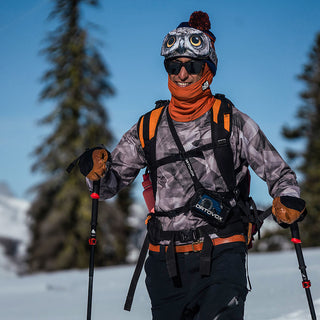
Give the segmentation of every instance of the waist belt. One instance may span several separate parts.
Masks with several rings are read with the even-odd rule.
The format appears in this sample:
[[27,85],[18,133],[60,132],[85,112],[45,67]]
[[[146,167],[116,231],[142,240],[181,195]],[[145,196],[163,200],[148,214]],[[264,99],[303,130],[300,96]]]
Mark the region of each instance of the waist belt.
[[[204,242],[193,242],[195,243],[184,245],[177,245],[173,248],[175,248],[175,252],[179,253],[194,252],[202,251]],[[225,238],[217,238],[211,239],[213,246],[230,243],[237,242],[246,242],[246,240],[244,235],[235,235]],[[150,243],[149,246],[149,250],[155,252],[160,252],[161,245],[154,245]],[[169,246],[163,246],[165,247],[165,251],[167,251]]]
[[[236,235],[224,238],[217,238],[211,239],[208,233],[204,233],[204,238],[203,242],[196,241],[191,244],[174,246],[174,238],[170,242],[169,246],[165,246],[166,254],[166,260],[168,272],[170,277],[173,278],[178,275],[175,257],[175,253],[184,252],[200,252],[200,274],[205,276],[210,274],[211,254],[211,250],[213,247],[218,245],[236,242],[246,242],[245,235]],[[124,309],[130,311],[135,291],[139,277],[141,273],[148,250],[156,252],[160,252],[161,245],[154,245],[149,242],[149,238],[147,234],[140,252],[137,263],[130,285],[125,303]],[[174,237],[174,233],[171,234]]]

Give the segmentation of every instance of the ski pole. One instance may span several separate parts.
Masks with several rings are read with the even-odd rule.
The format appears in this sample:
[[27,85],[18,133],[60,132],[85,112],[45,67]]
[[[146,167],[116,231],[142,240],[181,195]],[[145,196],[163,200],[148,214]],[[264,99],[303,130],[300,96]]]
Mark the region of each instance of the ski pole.
[[96,242],[97,242],[96,237],[96,230],[98,214],[98,203],[100,196],[99,197],[100,184],[100,180],[98,180],[93,182],[93,192],[91,193],[92,203],[91,229],[89,241],[90,249],[89,273],[88,295],[87,314],[87,320],[91,320],[92,300],[93,287],[94,265],[94,258]]
[[301,246],[301,242],[298,224],[297,222],[296,222],[291,225],[290,226],[292,237],[291,241],[294,243],[295,249],[302,278],[302,285],[306,292],[306,294],[308,302],[312,320],[316,320],[316,315],[310,289],[311,285],[311,281],[308,278],[306,270],[306,266],[305,264]]

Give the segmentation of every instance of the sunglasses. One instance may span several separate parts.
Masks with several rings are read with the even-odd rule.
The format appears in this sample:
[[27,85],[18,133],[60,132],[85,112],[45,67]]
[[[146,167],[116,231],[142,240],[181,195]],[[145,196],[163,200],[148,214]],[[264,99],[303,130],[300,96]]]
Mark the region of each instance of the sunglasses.
[[178,75],[182,67],[185,67],[186,71],[190,74],[199,74],[202,70],[203,66],[206,62],[203,60],[191,60],[187,62],[184,63],[180,61],[176,60],[169,60],[169,59],[164,61],[165,68],[169,75],[170,74]]

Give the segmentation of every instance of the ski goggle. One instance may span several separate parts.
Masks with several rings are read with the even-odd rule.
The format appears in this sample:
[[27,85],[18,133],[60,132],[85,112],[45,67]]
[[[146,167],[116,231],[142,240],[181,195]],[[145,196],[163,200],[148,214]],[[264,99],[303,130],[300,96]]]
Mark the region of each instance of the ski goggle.
[[190,74],[199,74],[202,70],[203,66],[206,62],[203,60],[192,60],[185,62],[184,63],[178,60],[166,59],[164,62],[165,68],[169,75],[170,74],[178,75],[182,67],[185,67],[186,71]]

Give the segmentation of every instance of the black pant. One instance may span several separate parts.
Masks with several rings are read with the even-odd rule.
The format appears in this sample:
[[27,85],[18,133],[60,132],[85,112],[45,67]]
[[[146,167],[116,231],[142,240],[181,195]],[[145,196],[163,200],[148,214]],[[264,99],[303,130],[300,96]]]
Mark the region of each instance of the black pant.
[[199,268],[200,252],[182,253],[177,254],[177,261],[179,273],[179,279],[171,279],[168,275],[164,249],[160,253],[150,252],[145,265],[146,277],[146,284],[151,301],[153,320],[242,320],[244,313],[244,304],[247,293],[247,282],[245,262],[246,256],[246,247],[244,243],[232,243],[215,246],[213,250],[210,276],[206,277],[200,275]]

